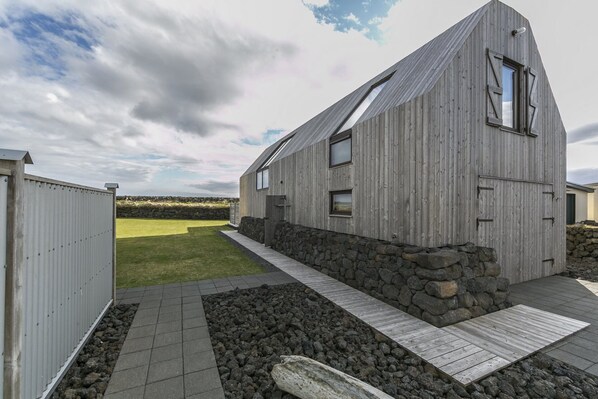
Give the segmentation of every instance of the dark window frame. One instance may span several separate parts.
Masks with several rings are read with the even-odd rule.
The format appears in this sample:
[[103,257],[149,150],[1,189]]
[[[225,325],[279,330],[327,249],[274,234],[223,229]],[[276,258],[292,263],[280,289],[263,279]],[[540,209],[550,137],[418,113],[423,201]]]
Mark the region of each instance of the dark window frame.
[[[329,168],[331,168],[346,165],[352,163],[352,152],[353,148],[352,141],[352,128],[335,135],[330,138],[329,143]],[[336,164],[332,164],[332,149],[333,145],[346,140],[350,140],[350,158],[348,161],[342,162]]]
[[[505,56],[503,56],[501,71],[502,75],[502,68],[509,67],[515,71],[515,75],[513,93],[513,99],[515,103],[513,108],[514,127],[504,125],[504,113],[502,118],[503,124],[499,126],[501,130],[521,135],[525,135],[524,126],[525,119],[524,106],[526,102],[524,86],[525,82],[524,81],[524,66],[521,64]],[[502,83],[501,107],[504,93],[505,82]]]
[[[268,168],[259,169],[256,173],[256,184],[255,186],[257,191],[268,190],[269,188],[269,168],[267,167]],[[263,172],[264,170],[268,170],[268,186],[266,187],[263,186],[264,179],[263,178]],[[258,188],[257,182],[258,184],[258,179],[261,174],[261,176],[262,188]]]
[[[348,189],[350,190],[342,190],[330,191],[329,194],[329,216],[342,216],[349,217],[353,216],[353,206],[352,189]],[[334,211],[333,207],[334,205],[334,195],[338,195],[341,194],[350,194],[351,196],[351,211],[347,212],[338,211]]]

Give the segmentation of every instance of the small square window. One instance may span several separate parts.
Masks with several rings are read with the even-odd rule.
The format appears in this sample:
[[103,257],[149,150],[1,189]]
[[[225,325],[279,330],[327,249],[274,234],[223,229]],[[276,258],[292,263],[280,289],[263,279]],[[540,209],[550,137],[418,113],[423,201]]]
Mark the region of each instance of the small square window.
[[346,190],[344,191],[336,191],[330,193],[330,215],[339,215],[352,216],[352,190]]

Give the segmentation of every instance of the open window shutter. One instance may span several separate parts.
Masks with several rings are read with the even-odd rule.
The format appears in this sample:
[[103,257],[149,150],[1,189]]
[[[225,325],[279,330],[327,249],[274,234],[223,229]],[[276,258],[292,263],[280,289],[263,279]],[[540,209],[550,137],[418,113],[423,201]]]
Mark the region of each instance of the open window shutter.
[[537,92],[538,78],[538,74],[533,68],[529,67],[526,74],[527,91],[527,96],[526,131],[528,135],[536,137],[538,134],[537,128],[538,108]]
[[502,72],[503,56],[488,49],[487,56],[487,124],[494,126],[499,126],[503,125],[502,116]]

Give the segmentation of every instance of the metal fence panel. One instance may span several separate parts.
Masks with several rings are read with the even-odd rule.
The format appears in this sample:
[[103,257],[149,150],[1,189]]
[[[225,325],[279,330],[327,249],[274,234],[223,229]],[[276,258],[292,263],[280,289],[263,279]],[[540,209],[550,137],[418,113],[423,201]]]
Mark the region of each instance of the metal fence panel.
[[24,330],[22,360],[22,390],[24,398],[36,398],[45,396],[68,366],[95,325],[110,304],[112,297],[112,239],[113,195],[107,191],[90,189],[59,182],[34,179],[30,176],[25,179],[24,278],[23,290],[24,300]]
[[[6,264],[7,223],[7,196],[8,178],[5,176],[0,176],[0,354],[1,359],[0,365],[4,365],[4,323],[5,317],[4,313],[5,305]],[[3,393],[3,368],[1,368],[2,374],[0,374],[0,393]]]
[[239,202],[235,202],[230,204],[230,215],[229,220],[230,224],[237,226],[239,225],[240,221],[240,206]]

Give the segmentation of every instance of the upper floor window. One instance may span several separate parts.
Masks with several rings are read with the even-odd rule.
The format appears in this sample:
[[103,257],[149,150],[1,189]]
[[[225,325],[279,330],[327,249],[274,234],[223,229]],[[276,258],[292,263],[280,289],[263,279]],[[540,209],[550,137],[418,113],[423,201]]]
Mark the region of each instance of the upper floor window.
[[266,160],[258,170],[256,174],[256,189],[258,190],[265,189],[269,188],[269,167],[271,163],[275,160],[282,151],[288,144],[293,137],[289,137],[282,142]]
[[519,126],[518,120],[519,118],[519,69],[516,65],[509,63],[505,60],[502,67],[502,125],[511,129],[518,130]]
[[330,140],[330,166],[336,166],[346,164],[351,162],[352,158],[352,139],[350,130],[343,133],[333,136]]

